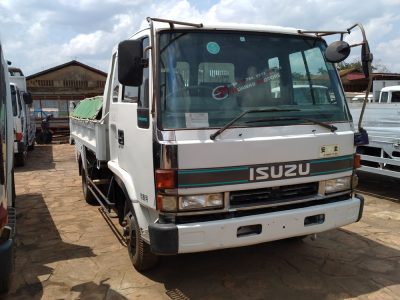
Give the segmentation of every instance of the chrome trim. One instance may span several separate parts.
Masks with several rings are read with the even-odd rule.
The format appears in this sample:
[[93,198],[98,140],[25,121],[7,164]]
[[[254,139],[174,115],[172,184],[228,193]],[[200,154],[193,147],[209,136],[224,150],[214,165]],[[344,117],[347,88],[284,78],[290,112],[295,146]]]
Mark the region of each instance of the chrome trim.
[[275,207],[288,205],[302,203],[314,201],[322,200],[348,194],[351,193],[351,189],[347,191],[343,191],[338,193],[327,195],[318,195],[314,197],[309,198],[305,198],[293,201],[287,201],[279,203],[261,205],[245,207],[237,207],[229,209],[229,212],[239,211],[248,210],[258,209],[262,208]]
[[177,169],[178,167],[178,146],[176,145],[164,144],[160,144],[160,168],[165,169]]
[[176,141],[175,131],[162,131],[157,128],[156,129],[156,134],[158,141],[163,142],[165,141],[174,142]]

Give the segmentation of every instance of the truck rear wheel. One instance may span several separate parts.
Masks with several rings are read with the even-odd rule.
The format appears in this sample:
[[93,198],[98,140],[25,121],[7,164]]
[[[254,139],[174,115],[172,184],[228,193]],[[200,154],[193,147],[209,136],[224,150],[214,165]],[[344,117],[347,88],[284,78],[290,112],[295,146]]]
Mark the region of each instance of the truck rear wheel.
[[150,251],[150,246],[143,240],[142,236],[135,214],[131,210],[127,204],[125,206],[125,223],[124,232],[126,236],[127,246],[129,255],[133,265],[138,271],[145,271],[150,269],[156,265],[158,260],[158,256],[154,254]]
[[23,152],[19,153],[15,153],[14,159],[16,160],[14,162],[15,166],[21,167],[25,165],[27,158],[27,154],[26,152]]
[[89,204],[92,205],[98,204],[96,199],[90,190],[89,191],[88,185],[86,172],[82,166],[81,173],[82,185],[82,189],[85,201]]

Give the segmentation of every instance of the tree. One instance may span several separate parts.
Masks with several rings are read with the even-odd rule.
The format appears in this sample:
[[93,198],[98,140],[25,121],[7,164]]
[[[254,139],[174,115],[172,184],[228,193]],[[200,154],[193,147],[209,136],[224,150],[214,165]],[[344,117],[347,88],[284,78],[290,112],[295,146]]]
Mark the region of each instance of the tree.
[[[356,69],[362,71],[362,64],[360,60],[359,60],[356,59],[351,62],[341,62],[337,64],[337,68],[339,71],[344,70]],[[382,73],[388,73],[390,72],[389,68],[378,60],[372,66],[372,70],[375,71]]]

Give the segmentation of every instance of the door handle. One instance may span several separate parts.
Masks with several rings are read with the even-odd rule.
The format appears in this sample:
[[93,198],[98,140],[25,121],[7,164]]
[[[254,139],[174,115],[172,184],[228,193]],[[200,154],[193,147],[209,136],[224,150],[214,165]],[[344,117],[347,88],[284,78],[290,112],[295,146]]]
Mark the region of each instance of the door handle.
[[118,130],[118,142],[120,145],[124,145],[124,131],[119,129]]

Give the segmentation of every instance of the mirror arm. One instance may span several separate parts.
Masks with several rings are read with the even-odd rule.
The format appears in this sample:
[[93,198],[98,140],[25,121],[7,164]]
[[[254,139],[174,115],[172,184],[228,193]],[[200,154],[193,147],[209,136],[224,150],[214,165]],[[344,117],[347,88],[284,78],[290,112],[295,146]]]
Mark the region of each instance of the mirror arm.
[[[369,77],[368,85],[363,103],[358,124],[358,129],[359,131],[363,130],[362,126],[362,122],[365,110],[366,105],[368,102],[368,97],[372,84],[372,66],[370,62],[369,61],[368,67],[370,76]],[[371,59],[371,55],[369,45],[366,36],[364,28],[362,24],[357,23],[347,29],[350,33],[355,27],[359,27],[363,37],[363,42],[358,44],[350,46],[352,47],[354,46],[365,45],[366,50],[366,54],[365,55],[368,61]],[[364,60],[364,57],[361,59]]]

